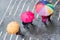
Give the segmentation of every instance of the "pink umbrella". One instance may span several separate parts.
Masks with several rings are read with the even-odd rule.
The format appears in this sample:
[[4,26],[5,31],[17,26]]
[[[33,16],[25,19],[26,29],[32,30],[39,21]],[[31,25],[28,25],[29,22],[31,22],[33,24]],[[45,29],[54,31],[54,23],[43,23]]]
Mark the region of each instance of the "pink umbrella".
[[30,12],[31,11],[27,11],[22,13],[20,19],[21,17],[22,22],[27,23],[32,22],[34,18],[34,13]]

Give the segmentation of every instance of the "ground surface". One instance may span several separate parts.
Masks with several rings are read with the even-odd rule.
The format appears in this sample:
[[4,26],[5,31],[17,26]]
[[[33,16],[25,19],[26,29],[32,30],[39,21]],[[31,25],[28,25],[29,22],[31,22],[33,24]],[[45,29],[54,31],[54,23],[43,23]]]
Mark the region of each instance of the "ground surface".
[[[48,22],[47,21],[48,27],[44,25],[41,21],[40,15],[39,17],[34,19],[33,24],[37,25],[36,26],[36,28],[34,29],[29,30],[29,31],[23,28],[23,26],[19,18],[19,17],[21,13],[27,11],[25,10],[29,10],[35,13],[35,17],[37,17],[36,13],[34,9],[34,7],[35,3],[39,0],[11,0],[13,1],[9,0],[0,0],[0,40],[24,40],[22,39],[29,40],[60,40],[60,20],[58,19],[59,17],[60,12],[59,14],[60,8],[60,1],[56,6],[54,12],[54,13],[51,18],[52,22],[52,24]],[[24,35],[25,33],[25,37],[24,38],[20,38],[22,37],[18,35],[17,36],[15,35],[11,35],[6,32],[6,28],[7,24],[11,21],[12,21],[15,20],[19,22],[21,26],[21,30],[23,33]],[[53,0],[52,3],[54,4],[56,1],[57,0]],[[46,0],[49,1],[51,0]],[[2,19],[2,23],[1,21]],[[11,1],[11,2],[10,3],[10,1]],[[9,6],[8,7],[8,5],[9,5]],[[14,15],[15,15],[15,16],[14,17]]]

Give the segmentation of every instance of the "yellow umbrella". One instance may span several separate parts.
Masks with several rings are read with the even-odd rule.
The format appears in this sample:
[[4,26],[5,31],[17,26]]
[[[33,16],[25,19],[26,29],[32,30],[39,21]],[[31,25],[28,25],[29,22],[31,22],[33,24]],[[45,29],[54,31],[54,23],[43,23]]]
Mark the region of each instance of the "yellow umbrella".
[[19,30],[19,23],[15,21],[10,22],[7,26],[7,32],[10,34],[16,34]]

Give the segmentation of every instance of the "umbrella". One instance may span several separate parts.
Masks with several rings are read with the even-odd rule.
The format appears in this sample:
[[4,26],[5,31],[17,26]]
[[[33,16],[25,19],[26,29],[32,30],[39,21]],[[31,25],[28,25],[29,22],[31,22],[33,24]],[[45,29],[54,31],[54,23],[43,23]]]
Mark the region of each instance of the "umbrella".
[[22,22],[27,23],[32,22],[34,18],[34,13],[30,12],[31,11],[27,11],[22,13],[20,19],[21,17]]
[[30,29],[29,24],[33,25],[32,22],[34,18],[34,13],[31,12],[31,11],[27,11],[22,13],[20,19],[21,17],[22,24],[23,24],[25,29]]
[[15,21],[11,21],[7,26],[7,28],[6,28],[8,33],[11,34],[16,34],[19,30],[19,23]]
[[39,15],[43,16],[47,16],[51,15],[54,11],[54,7],[53,4],[50,3],[46,1],[40,1],[36,4],[35,8],[37,13],[39,13]]

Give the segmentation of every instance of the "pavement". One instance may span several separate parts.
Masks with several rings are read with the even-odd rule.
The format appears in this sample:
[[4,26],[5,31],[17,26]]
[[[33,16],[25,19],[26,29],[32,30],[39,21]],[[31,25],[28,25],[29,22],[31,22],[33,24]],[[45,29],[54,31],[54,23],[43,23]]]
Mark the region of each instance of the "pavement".
[[[37,19],[37,13],[35,11],[34,5],[40,0],[0,0],[0,40],[60,40],[60,15],[59,17],[60,13],[60,1],[55,7],[54,13],[51,18],[52,22],[53,23],[51,23],[47,21],[48,26],[46,26],[42,23],[41,18],[39,15]],[[34,25],[36,25],[34,29],[32,28],[29,30],[28,30],[24,28],[22,23],[20,19],[19,18],[22,12],[28,11],[26,10],[30,10],[30,11],[34,12],[35,16],[35,18],[33,22]],[[16,34],[12,35],[7,33],[6,31],[6,27],[9,22],[14,21],[14,20],[18,22],[19,22],[21,28],[20,28],[22,32],[25,36],[23,39],[20,35],[14,35]],[[55,4],[56,0],[53,0],[52,3]],[[50,1],[52,0],[48,0],[46,1]]]

